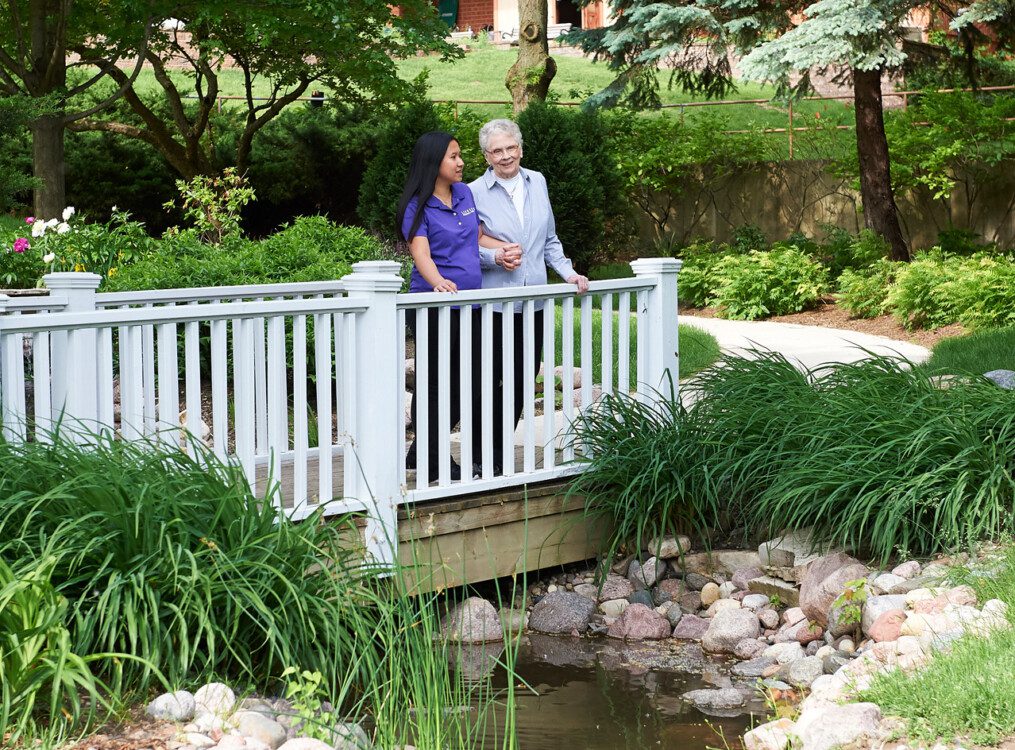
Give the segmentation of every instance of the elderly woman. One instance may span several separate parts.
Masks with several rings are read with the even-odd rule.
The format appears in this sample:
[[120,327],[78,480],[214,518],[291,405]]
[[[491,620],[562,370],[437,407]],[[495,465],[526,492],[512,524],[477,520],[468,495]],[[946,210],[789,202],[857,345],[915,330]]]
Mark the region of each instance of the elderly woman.
[[[588,291],[588,278],[576,273],[557,236],[545,178],[541,173],[520,167],[523,154],[522,134],[516,123],[507,119],[495,119],[485,124],[479,132],[479,142],[489,167],[482,176],[470,184],[484,233],[509,244],[497,249],[480,248],[483,288],[520,287],[547,284],[547,266],[568,283],[575,285],[579,294]],[[514,323],[514,342],[502,342],[502,315],[518,313],[513,306],[505,305],[503,311],[494,315],[494,350],[495,404],[502,403],[505,398],[513,398],[514,425],[518,422],[523,406],[524,384],[536,377],[542,355],[543,312],[541,303],[536,310],[534,350],[534,372],[524,371],[523,327],[520,318]],[[495,407],[493,420],[494,472],[503,473],[503,410]],[[505,394],[503,388],[503,349],[512,345],[514,354],[513,394]]]

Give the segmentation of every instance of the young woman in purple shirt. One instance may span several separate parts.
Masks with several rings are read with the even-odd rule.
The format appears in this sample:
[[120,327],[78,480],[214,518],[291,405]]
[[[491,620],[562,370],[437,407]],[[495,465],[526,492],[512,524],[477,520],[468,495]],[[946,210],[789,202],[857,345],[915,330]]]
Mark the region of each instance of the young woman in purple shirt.
[[[505,243],[483,236],[471,189],[462,181],[464,165],[458,142],[448,133],[436,131],[421,135],[414,147],[408,175],[398,208],[397,219],[399,232],[408,243],[414,263],[409,292],[447,292],[482,288],[479,248],[480,242],[498,248]],[[448,391],[449,424],[453,430],[460,420],[460,323],[462,315],[473,315],[471,356],[473,406],[472,435],[473,455],[479,458],[481,442],[480,407],[480,377],[481,327],[478,310],[468,306],[464,309],[452,308],[449,345],[450,383],[439,383],[440,340],[437,308],[428,308],[427,353],[427,475],[432,481],[438,477],[440,391],[445,387]],[[406,458],[407,468],[416,469],[418,458],[414,438]],[[461,479],[462,468],[452,459],[450,480]],[[414,390],[411,409],[414,430],[417,423],[417,396]],[[415,339],[417,327],[416,316],[406,316]]]

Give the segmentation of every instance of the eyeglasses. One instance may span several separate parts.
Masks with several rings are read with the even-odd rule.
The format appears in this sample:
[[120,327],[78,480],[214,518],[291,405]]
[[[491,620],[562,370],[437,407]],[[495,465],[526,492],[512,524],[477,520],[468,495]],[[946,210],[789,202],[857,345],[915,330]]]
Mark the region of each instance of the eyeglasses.
[[498,159],[504,157],[505,155],[512,156],[517,156],[520,146],[516,144],[504,148],[500,148],[492,150],[487,150],[486,153],[493,157]]

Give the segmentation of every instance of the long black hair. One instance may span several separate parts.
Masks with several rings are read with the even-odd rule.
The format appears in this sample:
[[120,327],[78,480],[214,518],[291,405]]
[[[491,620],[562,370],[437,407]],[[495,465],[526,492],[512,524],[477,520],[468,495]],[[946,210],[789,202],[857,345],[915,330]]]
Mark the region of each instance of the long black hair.
[[[424,134],[417,140],[414,147],[406,181],[398,206],[396,217],[397,224],[396,230],[406,241],[410,241],[421,224],[423,216],[423,207],[434,191],[441,163],[446,155],[449,144],[456,140],[451,134],[441,131],[432,131]],[[403,234],[404,219],[409,204],[413,198],[417,199],[415,214],[407,236]]]

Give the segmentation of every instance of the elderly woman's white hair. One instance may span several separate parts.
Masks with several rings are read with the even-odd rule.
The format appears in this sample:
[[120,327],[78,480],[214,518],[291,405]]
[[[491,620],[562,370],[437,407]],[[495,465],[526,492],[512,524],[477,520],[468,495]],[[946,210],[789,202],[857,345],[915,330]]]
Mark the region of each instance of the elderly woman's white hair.
[[479,132],[479,143],[481,148],[485,153],[488,149],[489,141],[492,136],[498,133],[503,133],[508,135],[515,139],[518,145],[522,146],[522,134],[517,124],[513,120],[501,118],[492,120],[483,125]]

